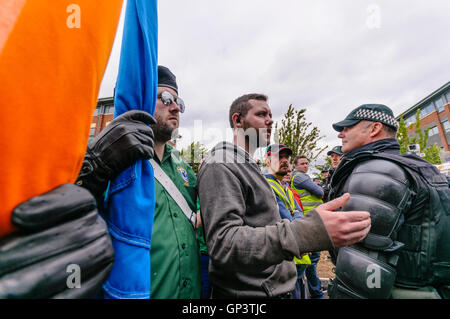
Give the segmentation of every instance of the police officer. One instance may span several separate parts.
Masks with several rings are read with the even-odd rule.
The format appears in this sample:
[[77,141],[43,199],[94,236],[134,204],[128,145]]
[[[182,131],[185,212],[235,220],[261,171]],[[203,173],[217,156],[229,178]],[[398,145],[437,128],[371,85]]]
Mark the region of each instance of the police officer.
[[331,150],[327,152],[327,156],[330,156],[331,160],[332,167],[328,169],[328,176],[324,179],[323,184],[324,196],[323,200],[325,203],[328,199],[329,194],[330,190],[330,185],[331,179],[334,173],[334,172],[339,164],[343,155],[342,151],[341,146],[336,146],[331,149]]
[[372,225],[368,235],[362,242],[337,250],[336,277],[331,286],[329,292],[330,298],[450,298],[450,292],[450,210],[450,192],[443,175],[439,173],[435,167],[415,155],[400,155],[399,144],[395,138],[398,125],[391,110],[387,106],[379,104],[365,104],[354,109],[343,121],[333,124],[333,128],[340,133],[338,137],[342,139],[342,150],[345,154],[332,178],[330,200],[346,192],[351,193],[351,200],[341,209],[348,210],[368,210],[371,214]]
[[341,146],[336,146],[331,149],[331,150],[327,152],[327,155],[330,156],[331,160],[332,168],[335,169],[336,169],[339,164],[342,157],[344,153],[343,154]]

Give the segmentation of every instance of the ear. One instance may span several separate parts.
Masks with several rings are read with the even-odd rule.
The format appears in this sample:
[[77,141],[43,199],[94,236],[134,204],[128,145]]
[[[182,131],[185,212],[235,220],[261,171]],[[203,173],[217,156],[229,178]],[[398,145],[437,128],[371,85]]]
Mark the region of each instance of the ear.
[[234,126],[234,127],[238,128],[243,127],[242,119],[239,113],[235,113],[232,115],[232,119]]
[[383,128],[383,124],[376,121],[372,127],[370,134],[370,137],[376,137],[383,133],[384,132]]

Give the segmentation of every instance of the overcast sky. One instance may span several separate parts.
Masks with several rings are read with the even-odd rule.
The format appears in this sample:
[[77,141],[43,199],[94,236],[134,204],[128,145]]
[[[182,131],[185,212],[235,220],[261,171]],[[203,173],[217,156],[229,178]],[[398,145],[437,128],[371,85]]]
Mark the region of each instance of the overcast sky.
[[[227,136],[229,106],[236,97],[248,93],[263,93],[269,96],[269,102],[275,122],[280,120],[290,104],[298,108],[307,108],[306,118],[317,126],[325,137],[322,144],[331,147],[341,144],[331,124],[341,120],[354,108],[365,103],[382,103],[392,108],[396,116],[450,80],[450,0],[393,0],[375,1],[353,0],[322,0],[312,1],[290,0],[160,0],[158,4],[159,32],[158,63],[167,66],[176,74],[180,95],[186,103],[186,112],[181,115],[180,132],[183,136],[178,145],[183,148],[195,139],[210,147]],[[123,20],[121,19],[113,50],[98,97],[112,96],[118,69]]]

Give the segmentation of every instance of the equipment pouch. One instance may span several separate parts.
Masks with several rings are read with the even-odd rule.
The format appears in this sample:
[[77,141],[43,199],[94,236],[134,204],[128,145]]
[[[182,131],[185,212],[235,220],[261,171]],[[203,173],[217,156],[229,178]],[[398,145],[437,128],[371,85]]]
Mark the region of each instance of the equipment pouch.
[[[390,297],[396,276],[396,269],[383,260],[393,259],[388,256],[384,256],[383,253],[364,249],[354,245],[346,247],[340,248],[336,264],[336,278],[341,282],[343,287],[338,287],[338,290],[352,296],[361,296],[365,298],[385,299]],[[352,293],[345,292],[347,289]]]

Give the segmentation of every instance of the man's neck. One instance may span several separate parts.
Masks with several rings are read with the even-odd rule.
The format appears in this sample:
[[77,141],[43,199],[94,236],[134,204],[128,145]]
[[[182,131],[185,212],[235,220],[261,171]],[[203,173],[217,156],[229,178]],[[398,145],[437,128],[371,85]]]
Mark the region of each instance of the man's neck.
[[258,145],[254,143],[250,143],[248,138],[244,135],[242,130],[238,130],[237,133],[235,130],[233,140],[233,144],[242,148],[249,154],[252,159],[254,158],[254,154],[256,150],[260,147],[264,147],[268,145]]
[[154,150],[160,162],[164,159],[163,158],[165,150],[166,142],[159,141],[155,141],[154,144]]
[[257,147],[248,144],[250,143],[246,142],[245,137],[240,136],[238,135],[234,135],[233,142],[233,144],[242,148],[249,154],[252,159],[253,157],[255,152],[257,148]]
[[284,177],[285,176],[281,176],[279,175],[275,172],[271,170],[270,169],[269,174],[270,174],[274,176],[281,184],[282,182],[282,181]]
[[394,153],[398,153],[400,149],[400,147],[398,141],[394,138],[387,138],[383,139],[380,139],[370,143],[360,146],[349,151],[345,153],[345,157],[351,157],[358,153],[362,151],[374,151],[374,150],[386,152],[388,151]]

